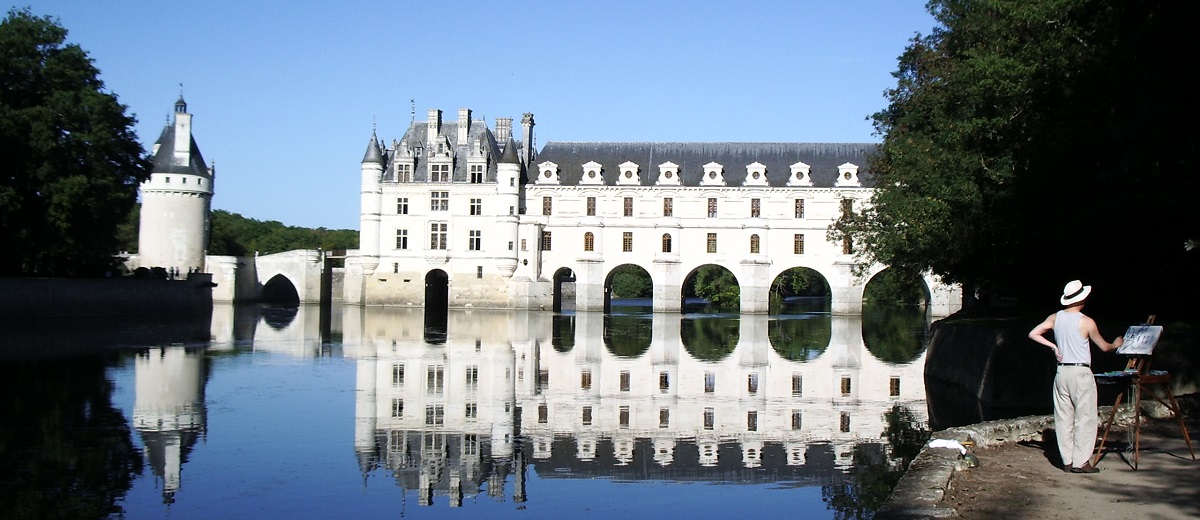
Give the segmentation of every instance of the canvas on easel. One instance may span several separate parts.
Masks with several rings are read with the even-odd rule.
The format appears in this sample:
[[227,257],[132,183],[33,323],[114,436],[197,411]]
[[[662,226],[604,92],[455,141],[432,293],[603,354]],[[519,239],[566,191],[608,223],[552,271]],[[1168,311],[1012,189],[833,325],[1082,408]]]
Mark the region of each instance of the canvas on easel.
[[[1123,345],[1116,350],[1117,354],[1125,355],[1130,358],[1124,371],[1095,375],[1099,378],[1105,377],[1129,382],[1130,386],[1130,404],[1134,407],[1133,440],[1133,469],[1137,471],[1140,448],[1140,431],[1142,420],[1139,403],[1144,394],[1164,405],[1175,415],[1193,460],[1195,460],[1195,453],[1192,447],[1190,436],[1183,421],[1181,410],[1171,391],[1171,375],[1164,371],[1151,371],[1149,367],[1152,353],[1162,333],[1162,326],[1152,325],[1155,318],[1152,314],[1144,325],[1131,326],[1123,337]],[[1093,466],[1098,463],[1104,451],[1104,447],[1125,394],[1120,393],[1111,410],[1103,430],[1099,445],[1090,462]],[[1166,399],[1154,392],[1153,387],[1159,387],[1165,394]]]
[[1123,338],[1123,345],[1116,350],[1116,353],[1120,355],[1151,355],[1162,333],[1163,327],[1156,325],[1139,325],[1129,327]]

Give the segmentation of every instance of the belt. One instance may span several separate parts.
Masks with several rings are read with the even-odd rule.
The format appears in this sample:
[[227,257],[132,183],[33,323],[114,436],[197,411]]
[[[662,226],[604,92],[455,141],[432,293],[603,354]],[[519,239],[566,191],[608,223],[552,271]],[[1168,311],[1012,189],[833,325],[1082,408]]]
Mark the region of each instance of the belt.
[[1090,364],[1088,363],[1058,363],[1058,366],[1076,366],[1089,367],[1090,369]]

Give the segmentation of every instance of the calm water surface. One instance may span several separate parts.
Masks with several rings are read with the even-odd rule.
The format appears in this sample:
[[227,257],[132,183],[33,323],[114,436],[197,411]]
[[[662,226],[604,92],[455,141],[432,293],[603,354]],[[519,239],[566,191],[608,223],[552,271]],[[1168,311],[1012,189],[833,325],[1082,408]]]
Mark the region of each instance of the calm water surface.
[[792,518],[868,518],[923,441],[927,414],[922,370],[929,320],[913,310],[870,310],[862,316],[831,316],[820,302],[799,302],[780,316],[659,314],[633,302],[608,314],[461,310],[427,321],[421,309],[219,306],[201,321],[76,320],[0,324],[0,491],[0,509],[15,517],[140,518],[525,518],[722,517],[785,514]]

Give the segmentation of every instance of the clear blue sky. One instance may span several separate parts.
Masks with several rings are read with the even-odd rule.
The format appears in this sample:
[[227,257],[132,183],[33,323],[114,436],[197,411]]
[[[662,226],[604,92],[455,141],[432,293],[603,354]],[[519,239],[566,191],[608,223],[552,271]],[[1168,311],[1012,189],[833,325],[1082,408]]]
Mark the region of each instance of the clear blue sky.
[[520,119],[523,112],[535,113],[537,148],[550,141],[853,142],[878,142],[866,117],[885,107],[884,90],[893,86],[897,59],[915,33],[929,34],[935,24],[921,0],[670,1],[454,1],[125,1],[33,0],[27,4],[35,15],[55,16],[69,31],[68,40],[88,50],[109,90],[138,118],[137,133],[147,149],[157,137],[182,90],[194,117],[194,135],[206,159],[218,170],[213,208],[304,227],[358,228],[359,166],[374,124],[383,140],[399,139],[410,120],[414,101],[418,121],[431,108],[443,109],[445,119],[456,120],[458,108],[471,108],[475,117]]

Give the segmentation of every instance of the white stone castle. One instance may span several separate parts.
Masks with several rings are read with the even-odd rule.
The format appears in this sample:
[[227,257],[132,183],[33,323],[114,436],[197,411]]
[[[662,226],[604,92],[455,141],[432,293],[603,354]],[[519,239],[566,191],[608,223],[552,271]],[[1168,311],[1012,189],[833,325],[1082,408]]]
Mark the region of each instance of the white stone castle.
[[[831,286],[833,313],[858,313],[866,280],[853,274],[854,248],[850,242],[832,243],[825,239],[828,227],[844,212],[861,211],[872,194],[873,176],[864,168],[875,144],[549,142],[539,153],[533,148],[533,114],[522,117],[523,140],[513,140],[512,118],[497,118],[494,131],[467,109],[459,109],[457,121],[443,121],[441,110],[429,110],[426,122],[414,122],[401,138],[386,146],[372,134],[361,164],[360,250],[348,252],[344,282],[345,302],[368,305],[421,306],[433,301],[446,306],[559,310],[573,290],[577,310],[605,310],[612,271],[626,263],[642,267],[653,280],[653,310],[679,312],[683,299],[682,287],[689,274],[706,263],[724,267],[734,274],[741,289],[741,313],[767,313],[771,283],[790,268],[803,267],[818,271]],[[946,315],[960,308],[961,290],[926,277],[932,314]],[[874,265],[871,276],[884,269]]]
[[[373,132],[361,162],[360,249],[346,252],[344,268],[329,268],[327,251],[294,251],[245,258],[206,255],[215,172],[205,164],[191,133],[191,117],[181,96],[175,107],[175,116],[154,146],[154,173],[141,187],[140,255],[130,259],[129,266],[160,267],[179,275],[196,270],[213,274],[213,301],[252,301],[282,288],[302,302],[337,300],[356,305],[403,306],[597,311],[608,309],[612,272],[623,264],[643,268],[653,281],[653,309],[657,312],[680,312],[686,278],[702,265],[718,265],[731,271],[741,288],[741,313],[767,313],[771,286],[782,273],[798,266],[819,272],[831,289],[831,310],[836,314],[859,314],[866,282],[885,267],[872,265],[866,278],[854,275],[854,243],[827,241],[826,230],[842,213],[861,211],[870,201],[875,178],[865,166],[876,144],[575,142],[552,142],[535,151],[533,114],[522,117],[522,140],[514,139],[512,118],[497,118],[494,130],[467,109],[459,109],[456,121],[443,121],[441,110],[429,110],[426,122],[414,121],[400,139],[385,145]],[[961,306],[961,289],[925,276],[930,314],[946,316]]]

